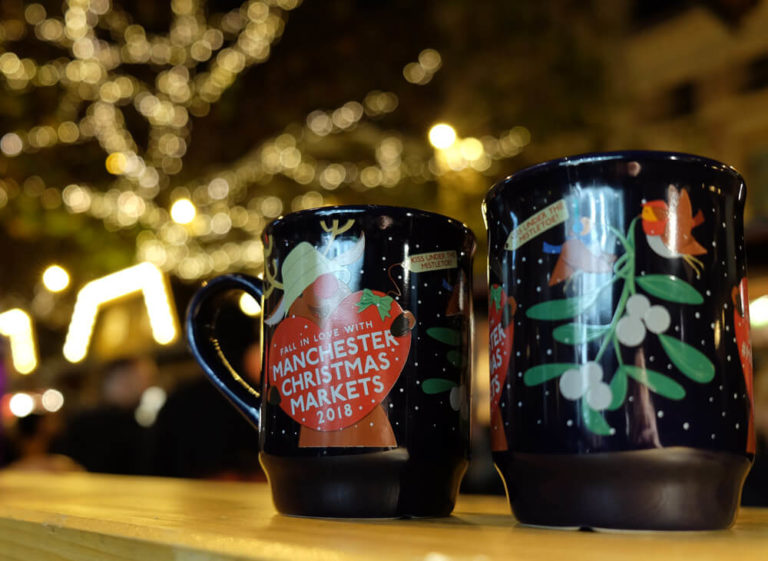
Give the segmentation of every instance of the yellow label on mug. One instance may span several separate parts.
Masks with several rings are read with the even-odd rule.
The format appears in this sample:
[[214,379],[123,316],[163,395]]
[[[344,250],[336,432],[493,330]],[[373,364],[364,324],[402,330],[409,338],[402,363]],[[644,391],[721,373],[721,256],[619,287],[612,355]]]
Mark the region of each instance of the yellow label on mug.
[[509,234],[505,245],[505,249],[512,251],[517,249],[535,237],[548,230],[566,221],[569,217],[569,213],[564,200],[559,200],[533,215],[524,221]]
[[457,251],[438,251],[434,252],[411,255],[403,262],[403,267],[415,273],[447,269],[458,268]]

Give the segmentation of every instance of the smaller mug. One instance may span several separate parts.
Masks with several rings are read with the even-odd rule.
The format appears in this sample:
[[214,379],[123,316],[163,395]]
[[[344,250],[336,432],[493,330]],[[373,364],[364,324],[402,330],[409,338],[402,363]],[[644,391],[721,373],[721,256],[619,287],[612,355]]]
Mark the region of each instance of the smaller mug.
[[[241,273],[217,277],[200,288],[189,305],[186,330],[191,350],[213,383],[259,431],[260,460],[268,478],[277,510],[284,514],[327,517],[377,517],[444,516],[450,514],[468,461],[469,439],[469,404],[472,325],[471,278],[475,243],[472,231],[453,219],[420,210],[381,206],[343,206],[307,210],[287,215],[270,223],[263,232],[265,281]],[[257,392],[235,371],[220,349],[216,326],[217,297],[231,290],[243,290],[262,302],[262,389]]]

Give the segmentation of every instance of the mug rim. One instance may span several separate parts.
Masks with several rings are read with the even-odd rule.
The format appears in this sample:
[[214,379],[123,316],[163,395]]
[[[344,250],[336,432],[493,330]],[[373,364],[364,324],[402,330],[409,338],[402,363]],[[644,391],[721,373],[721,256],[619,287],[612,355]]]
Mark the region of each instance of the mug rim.
[[389,213],[395,213],[418,216],[425,219],[440,220],[460,229],[471,238],[472,242],[476,243],[477,239],[472,229],[459,220],[442,214],[430,211],[408,207],[391,205],[369,204],[357,204],[353,205],[333,205],[309,208],[282,215],[269,222],[263,229],[263,233],[272,232],[277,227],[311,215],[320,216],[346,212],[360,214],[375,211],[380,214]]
[[486,194],[484,201],[488,202],[505,186],[513,181],[539,172],[546,168],[571,167],[599,162],[629,160],[637,159],[641,160],[674,161],[702,164],[716,171],[726,173],[744,184],[744,180],[740,172],[732,166],[711,158],[690,153],[671,151],[645,150],[617,150],[619,151],[592,152],[570,155],[538,163],[520,170],[497,182]]

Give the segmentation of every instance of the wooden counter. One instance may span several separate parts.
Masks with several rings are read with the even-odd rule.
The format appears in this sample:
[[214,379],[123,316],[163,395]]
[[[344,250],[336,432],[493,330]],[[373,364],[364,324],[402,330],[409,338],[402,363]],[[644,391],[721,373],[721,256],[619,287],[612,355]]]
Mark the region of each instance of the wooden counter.
[[725,531],[684,533],[604,533],[546,530],[518,526],[508,512],[506,501],[501,497],[462,496],[453,517],[441,519],[384,521],[301,519],[275,514],[266,484],[224,483],[152,478],[138,478],[83,474],[50,475],[0,472],[0,561],[51,561],[74,560],[103,561],[135,560],[139,561],[270,560],[302,561],[306,560],[341,561],[392,560],[446,561],[541,560],[596,561],[677,559],[690,561],[734,559],[740,561],[768,559],[768,509],[743,509],[734,528]]

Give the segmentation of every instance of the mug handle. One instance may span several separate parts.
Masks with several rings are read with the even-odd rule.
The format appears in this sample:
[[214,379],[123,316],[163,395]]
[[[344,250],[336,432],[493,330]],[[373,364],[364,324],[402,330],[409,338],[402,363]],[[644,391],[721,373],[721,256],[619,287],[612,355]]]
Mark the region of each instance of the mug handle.
[[217,277],[205,283],[195,294],[188,307],[186,322],[186,334],[189,347],[205,374],[215,386],[255,428],[259,429],[261,398],[261,394],[236,372],[223,353],[215,333],[216,311],[215,298],[228,291],[237,289],[242,290],[261,302],[263,294],[263,282],[259,279],[245,274],[230,274]]

